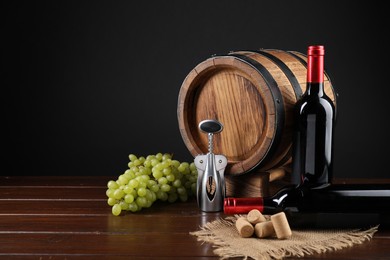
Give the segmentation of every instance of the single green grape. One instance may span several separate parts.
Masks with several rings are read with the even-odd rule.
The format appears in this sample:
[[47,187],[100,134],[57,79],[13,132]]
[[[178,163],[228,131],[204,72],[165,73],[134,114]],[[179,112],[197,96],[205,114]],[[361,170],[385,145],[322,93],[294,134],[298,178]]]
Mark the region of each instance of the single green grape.
[[166,160],[161,163],[161,164],[163,168],[161,169],[165,169],[169,167],[170,167],[171,164],[170,161]]
[[156,166],[159,162],[159,160],[158,159],[154,157],[155,158],[151,159],[151,163],[152,167]]
[[191,171],[196,171],[197,170],[194,162],[191,162],[189,166]]
[[133,195],[134,198],[138,196],[137,191],[138,190],[133,189],[130,194]]
[[139,186],[139,182],[135,179],[133,179],[129,181],[128,185],[133,188],[137,188]]
[[114,195],[115,189],[107,189],[106,192],[106,196],[109,198],[114,198]]
[[152,167],[152,163],[151,160],[147,159],[146,159],[143,164],[144,164],[145,167],[150,168]]
[[116,216],[120,215],[120,214],[122,210],[121,206],[118,204],[116,204],[112,206],[112,214]]
[[190,164],[187,162],[183,162],[180,164],[185,166],[185,168],[189,168]]
[[138,196],[143,197],[145,196],[147,192],[146,188],[142,187],[140,187],[137,192]]
[[125,198],[125,202],[130,204],[131,203],[134,201],[134,196],[131,194],[126,194],[124,200]]
[[124,185],[128,183],[129,182],[129,178],[128,178],[124,175],[120,175],[118,179],[118,181],[120,185]]
[[160,188],[161,190],[165,192],[169,192],[171,190],[171,186],[167,184],[162,184]]
[[180,162],[177,160],[172,160],[171,163],[172,166],[176,168],[178,168],[180,166]]
[[129,204],[124,201],[121,201],[119,204],[121,208],[121,210],[128,210],[129,206]]
[[107,200],[107,204],[110,206],[111,206],[115,205],[118,201],[116,199],[112,198],[108,198]]
[[157,170],[163,171],[162,170],[166,167],[164,167],[163,163],[159,162],[158,164],[153,167],[154,168]]
[[131,202],[133,203],[129,203],[129,210],[133,212],[139,211],[138,210],[139,208],[135,201]]
[[182,183],[180,179],[176,179],[175,181],[174,179],[173,186],[177,188],[182,186]]
[[152,201],[148,200],[147,199],[145,206],[143,207],[147,208],[152,207],[150,206],[154,203]]
[[158,179],[158,183],[161,185],[169,183],[168,182],[167,178],[163,177],[162,177]]
[[180,195],[186,194],[186,189],[183,187],[178,187],[177,189],[177,193]]
[[156,196],[155,193],[149,190],[146,190],[146,194],[145,196],[148,201],[150,201],[154,202],[156,200]]
[[161,153],[157,153],[155,157],[156,157],[156,160],[157,158],[160,162],[162,160],[163,154]]
[[138,166],[142,164],[141,160],[137,159],[133,161],[133,165],[136,166]]
[[185,172],[185,168],[186,169],[184,165],[180,164],[180,166],[178,168],[179,172]]
[[108,189],[117,189],[119,186],[115,181],[111,180],[109,181],[108,181],[107,185]]
[[148,203],[146,198],[144,197],[137,197],[136,202],[139,207],[146,207],[147,203]]
[[169,166],[163,169],[163,174],[166,176],[170,175],[172,172],[172,170]]
[[154,180],[149,180],[147,184],[147,187],[150,188],[154,185],[155,185],[158,183]]
[[128,185],[125,185],[125,186],[123,190],[125,194],[130,194],[134,189],[134,188]]
[[133,154],[130,154],[129,157],[130,161],[132,162],[136,160],[137,158],[137,156]]
[[166,176],[166,177],[169,182],[173,182],[175,179],[175,178],[174,174],[170,174]]
[[163,172],[159,170],[153,168],[152,172],[153,172],[152,174],[155,179],[159,179],[159,178],[163,177]]
[[119,189],[117,189],[116,191],[115,189],[113,196],[114,198],[119,200],[120,199],[123,197],[124,197],[125,194],[123,190]]
[[155,192],[159,191],[160,188],[158,184],[155,184],[151,186],[150,189],[151,191]]
[[163,161],[168,160],[169,160],[173,157],[169,154],[166,153],[162,155],[162,159]]
[[133,179],[135,176],[135,174],[132,170],[128,169],[127,169],[124,174],[129,180]]
[[139,184],[138,188],[146,188],[147,186],[147,182],[143,181],[140,181]]

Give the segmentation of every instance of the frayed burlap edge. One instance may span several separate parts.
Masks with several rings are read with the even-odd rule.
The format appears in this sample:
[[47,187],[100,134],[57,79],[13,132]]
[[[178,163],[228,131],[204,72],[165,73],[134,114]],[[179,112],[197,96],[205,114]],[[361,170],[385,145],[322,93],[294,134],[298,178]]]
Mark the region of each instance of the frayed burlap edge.
[[[221,218],[211,222],[206,223],[200,230],[194,232],[190,232],[190,235],[196,236],[198,241],[201,241],[214,244],[215,249],[213,251],[216,255],[220,256],[220,259],[237,258],[261,260],[277,259],[281,259],[285,257],[301,257],[333,251],[335,251],[371,240],[374,234],[378,229],[379,225],[373,227],[366,230],[356,229],[337,230],[337,232],[331,238],[322,240],[308,241],[303,245],[288,246],[277,249],[270,249],[262,253],[255,256],[240,252],[232,248],[230,244],[226,242],[223,238],[216,236],[213,230],[221,228],[230,227],[234,226],[235,220],[242,215],[236,215],[233,217]],[[297,232],[322,232],[319,230],[313,230],[311,231],[294,231]]]

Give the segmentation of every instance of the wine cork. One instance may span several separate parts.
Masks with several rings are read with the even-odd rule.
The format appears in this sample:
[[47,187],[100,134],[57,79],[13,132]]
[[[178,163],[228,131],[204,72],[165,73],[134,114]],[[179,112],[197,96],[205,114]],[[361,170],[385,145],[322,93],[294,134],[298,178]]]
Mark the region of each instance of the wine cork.
[[275,235],[275,232],[274,227],[272,221],[264,221],[266,222],[261,222],[256,224],[254,229],[255,235],[259,238],[263,238],[270,237]]
[[266,220],[266,219],[260,211],[256,209],[252,209],[252,210],[248,212],[247,216],[247,220],[252,224],[254,225],[261,222],[265,222]]
[[241,217],[237,219],[235,225],[241,237],[247,238],[252,236],[254,232],[254,228],[252,224],[244,217]]
[[276,235],[278,239],[286,239],[290,237],[291,237],[292,233],[286,216],[284,212],[280,212],[271,216],[271,221],[272,221],[275,232]]

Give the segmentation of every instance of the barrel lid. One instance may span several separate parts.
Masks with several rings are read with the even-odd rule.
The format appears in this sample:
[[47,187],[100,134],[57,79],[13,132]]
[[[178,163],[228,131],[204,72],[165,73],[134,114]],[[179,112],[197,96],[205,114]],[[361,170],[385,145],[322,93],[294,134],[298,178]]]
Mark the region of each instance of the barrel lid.
[[214,154],[224,154],[228,159],[228,166],[225,172],[232,174],[241,174],[249,171],[261,163],[273,142],[276,129],[277,113],[275,107],[275,101],[267,81],[263,77],[256,68],[238,57],[228,55],[224,56],[214,56],[201,63],[190,72],[182,84],[179,95],[178,106],[178,117],[180,132],[185,144],[193,156],[207,153],[208,141],[207,136],[200,132],[198,125],[204,119],[216,119],[224,125],[224,131],[214,137]]

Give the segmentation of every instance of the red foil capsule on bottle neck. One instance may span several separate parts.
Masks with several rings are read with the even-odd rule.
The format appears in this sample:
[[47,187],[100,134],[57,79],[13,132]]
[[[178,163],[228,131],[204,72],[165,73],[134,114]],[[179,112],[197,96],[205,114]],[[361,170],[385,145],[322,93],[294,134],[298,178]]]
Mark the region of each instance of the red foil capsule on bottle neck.
[[307,56],[307,82],[310,83],[320,83],[324,81],[324,57],[325,51],[324,46],[320,45],[313,45],[315,46],[310,46],[308,47]]
[[227,214],[243,214],[247,213],[251,210],[253,209],[257,209],[261,212],[263,212],[264,208],[264,202],[262,197],[244,198],[237,198],[229,197],[224,199],[224,213]]

